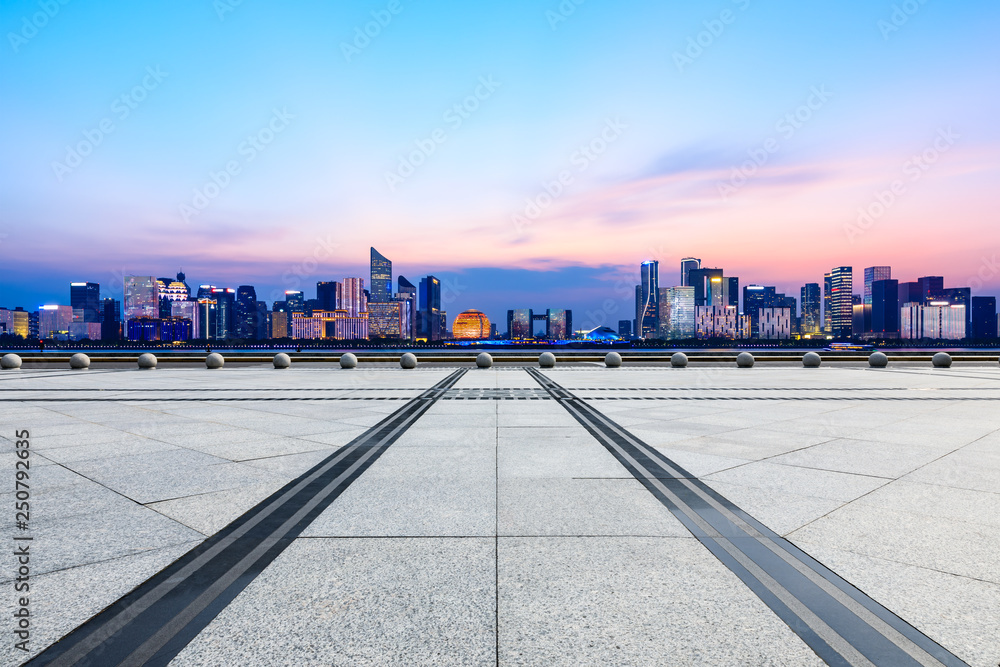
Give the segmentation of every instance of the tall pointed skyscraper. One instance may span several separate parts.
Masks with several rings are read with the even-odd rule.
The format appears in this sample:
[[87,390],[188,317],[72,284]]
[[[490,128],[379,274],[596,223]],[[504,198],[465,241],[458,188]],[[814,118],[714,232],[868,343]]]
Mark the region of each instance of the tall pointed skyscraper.
[[389,302],[392,298],[392,262],[382,255],[373,247],[371,247],[370,272],[370,301],[378,303]]

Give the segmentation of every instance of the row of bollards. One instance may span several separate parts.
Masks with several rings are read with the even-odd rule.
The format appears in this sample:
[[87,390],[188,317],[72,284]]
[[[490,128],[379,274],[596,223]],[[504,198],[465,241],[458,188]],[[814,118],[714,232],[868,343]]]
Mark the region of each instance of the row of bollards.
[[[0,358],[0,369],[9,370],[21,368],[22,360],[17,354],[9,353]],[[72,369],[80,370],[90,368],[90,359],[85,353],[75,353],[70,357],[69,364]],[[931,360],[934,368],[951,368],[952,358],[947,352],[937,352]],[[140,369],[156,369],[158,358],[150,353],[143,353],[138,357],[137,364]],[[802,358],[802,365],[807,368],[819,368],[823,360],[817,352],[806,352]],[[869,366],[873,368],[886,368],[889,361],[887,355],[881,352],[874,352],[868,358]],[[737,368],[753,368],[756,359],[751,353],[744,351],[737,355],[736,362]],[[217,369],[224,367],[225,359],[220,353],[209,353],[205,359],[206,368]],[[554,368],[558,360],[552,352],[544,352],[538,356],[538,365],[543,368]],[[615,368],[621,367],[624,362],[619,352],[608,352],[604,360],[606,367]],[[291,367],[291,357],[285,353],[277,353],[273,359],[273,364],[276,369],[285,369]],[[352,353],[343,353],[339,360],[341,368],[348,369],[357,367],[359,359]],[[418,364],[418,358],[412,353],[404,353],[399,359],[400,366],[405,369],[414,369]],[[685,368],[688,364],[688,356],[680,351],[671,355],[670,364],[672,368]],[[488,352],[481,352],[475,360],[478,368],[490,368],[493,364],[493,358]]]

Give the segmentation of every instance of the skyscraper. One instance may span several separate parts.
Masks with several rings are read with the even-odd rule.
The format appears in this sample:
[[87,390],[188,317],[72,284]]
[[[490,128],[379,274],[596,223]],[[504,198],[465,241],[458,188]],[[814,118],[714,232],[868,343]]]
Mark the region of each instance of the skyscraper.
[[819,283],[808,283],[801,288],[800,300],[801,298],[802,318],[801,333],[807,335],[814,335],[822,332],[821,304],[820,289]]
[[404,315],[406,322],[406,329],[403,333],[403,337],[412,341],[416,336],[417,332],[417,288],[404,277],[400,275],[397,280],[397,299],[401,301],[401,307],[404,311]]
[[158,284],[154,276],[126,276],[124,282],[124,293],[125,321],[140,317],[159,318],[159,297]]
[[427,276],[419,281],[419,296],[418,335],[429,341],[440,340],[443,334],[440,324],[441,294],[441,283],[435,276]]
[[305,308],[305,301],[303,292],[296,290],[285,290],[285,301],[289,312],[304,312]]
[[661,314],[660,318],[661,328],[661,336],[670,340],[679,340],[695,338],[696,313],[695,306],[694,287],[688,286],[668,287],[660,293],[664,294],[660,302]]
[[640,265],[641,277],[641,297],[640,311],[637,317],[640,326],[639,337],[644,338],[656,337],[658,327],[658,304],[659,298],[658,275],[658,260],[647,260]]
[[849,341],[853,334],[853,269],[849,266],[841,266],[833,269],[830,274],[831,278],[830,282],[831,332],[834,337]]
[[900,319],[899,284],[897,280],[887,279],[873,281],[871,288],[871,332],[878,338],[898,338],[900,334]]
[[235,337],[246,340],[253,340],[257,338],[257,301],[255,287],[248,285],[242,285],[237,288],[235,300]]
[[943,291],[943,277],[939,276],[927,276],[918,278],[917,282],[919,287],[922,302],[926,304],[935,299],[939,292]]
[[864,284],[863,301],[865,317],[863,331],[868,332],[873,332],[872,311],[873,302],[872,299],[872,286],[875,281],[891,279],[891,267],[887,266],[874,266],[864,268]]
[[106,341],[117,341],[121,339],[122,327],[121,302],[112,298],[106,298],[101,301],[101,340]]
[[712,280],[716,278],[723,279],[723,269],[717,268],[698,268],[690,270],[688,275],[689,285],[694,288],[695,306],[710,306]]
[[690,271],[692,270],[701,268],[701,259],[688,257],[681,260],[681,286],[690,286],[689,277]]
[[377,303],[389,302],[392,298],[392,262],[382,255],[374,248],[374,247],[370,247],[370,301]]
[[972,325],[970,337],[977,340],[996,339],[998,335],[997,305],[995,297],[977,296],[971,298],[971,321]]
[[829,335],[832,334],[832,273],[824,273],[824,280],[823,303],[823,332]]
[[[367,312],[367,299],[365,295],[364,278],[346,278],[343,282],[341,294],[341,309],[347,311],[348,317],[360,317],[362,313]],[[291,302],[289,302],[289,309],[293,310]]]
[[750,338],[756,338],[760,337],[760,322],[761,310],[778,307],[776,296],[776,288],[772,286],[748,285],[743,288],[744,313],[750,319]]
[[512,309],[508,311],[507,318],[508,338],[511,340],[524,340],[533,338],[534,334],[532,330],[533,322],[533,313],[531,309]]
[[236,292],[231,288],[214,288],[211,292],[211,298],[216,302],[215,333],[214,339],[219,340],[224,340],[228,338],[236,336],[235,315],[236,312],[235,303]]
[[98,283],[86,282],[78,282],[70,284],[70,298],[74,323],[100,323],[100,288]]
[[341,283],[334,281],[322,281],[317,283],[317,300],[319,303],[319,309],[323,311],[334,311],[340,309],[339,297],[342,289]]
[[572,311],[563,309],[548,309],[546,312],[546,338],[550,340],[566,340],[572,335]]

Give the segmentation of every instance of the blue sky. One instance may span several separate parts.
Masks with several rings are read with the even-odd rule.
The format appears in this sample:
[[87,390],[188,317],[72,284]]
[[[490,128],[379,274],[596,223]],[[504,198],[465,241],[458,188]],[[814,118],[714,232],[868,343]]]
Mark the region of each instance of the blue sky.
[[[998,82],[1000,6],[986,2],[638,2],[341,3],[302,2],[82,3],[5,1],[0,9],[0,113],[6,122],[0,126],[0,306],[66,302],[70,280],[100,281],[112,293],[120,273],[170,275],[183,265],[191,283],[255,284],[266,297],[291,285],[365,274],[369,245],[377,246],[412,282],[429,273],[468,277],[449,312],[478,307],[496,320],[509,307],[598,309],[646,257],[660,259],[664,285],[674,282],[679,258],[694,254],[742,279],[794,291],[835,265],[891,264],[900,279],[942,273],[953,286],[985,274],[979,294],[1000,294],[1000,277],[987,268],[997,251]],[[955,138],[914,181],[903,166],[949,128]],[[718,191],[769,140],[778,148],[726,199]],[[856,221],[896,179],[905,182],[904,192],[863,230]],[[569,175],[560,193],[526,226],[514,223],[560,174]],[[95,144],[77,167],[59,167],[81,142]],[[402,160],[421,163],[390,187]],[[214,178],[224,186],[196,207]],[[375,36],[344,51],[367,26]],[[809,117],[792,125],[782,119],[803,109]],[[588,157],[579,150],[589,144],[604,148]],[[247,137],[270,140],[252,151]]]

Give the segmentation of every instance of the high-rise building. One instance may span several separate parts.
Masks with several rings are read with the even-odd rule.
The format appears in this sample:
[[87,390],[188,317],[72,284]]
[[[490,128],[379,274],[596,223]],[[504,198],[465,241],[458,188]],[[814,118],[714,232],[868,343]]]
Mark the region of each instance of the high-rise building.
[[126,276],[124,280],[124,320],[128,320],[140,317],[159,318],[159,293],[157,279],[152,276]]
[[935,299],[938,294],[944,289],[943,284],[943,277],[939,276],[927,276],[918,278],[917,282],[922,304],[926,304]]
[[640,265],[641,281],[641,300],[640,311],[637,317],[640,327],[639,338],[651,338],[657,336],[658,322],[658,303],[659,297],[658,274],[658,260],[647,260]]
[[627,320],[618,320],[618,335],[621,337],[626,339],[631,338],[632,334],[632,320],[625,319]]
[[901,307],[906,304],[911,303],[923,303],[924,299],[921,292],[920,283],[913,281],[911,282],[900,282],[898,289],[898,301]]
[[756,337],[767,340],[785,340],[790,339],[792,331],[791,315],[792,309],[785,307],[767,307],[759,309],[758,320],[758,333]]
[[9,335],[20,336],[26,339],[29,337],[29,314],[21,307],[17,307],[13,310],[9,310],[5,308],[0,308],[0,333],[4,333]]
[[373,247],[370,248],[370,301],[376,303],[383,303],[392,300],[392,262],[382,255]]
[[694,287],[690,286],[679,286],[661,289],[660,306],[660,337],[669,340],[695,339],[696,329],[696,319]]
[[305,303],[304,292],[297,290],[285,290],[285,301],[287,305],[288,312],[304,312],[305,308]]
[[197,301],[185,300],[187,301],[172,301],[170,317],[174,319],[187,319],[191,324],[189,338],[200,338],[201,331],[199,313],[199,305]]
[[405,303],[397,300],[381,302],[374,301],[367,304],[369,334],[370,338],[392,339],[397,340],[403,338],[403,332],[406,327]]
[[441,301],[441,283],[435,276],[428,276],[419,280],[419,298],[418,335],[429,341],[439,340],[444,336],[440,323]]
[[112,298],[104,298],[101,302],[101,339],[104,341],[117,341],[121,339],[122,335],[122,323],[121,302]]
[[98,283],[86,282],[76,282],[70,284],[70,300],[73,313],[73,323],[100,323],[100,287]]
[[772,286],[748,285],[743,288],[743,306],[744,312],[750,321],[750,338],[756,338],[760,336],[759,322],[761,309],[773,308],[777,306],[776,288]]
[[690,286],[689,275],[692,270],[701,269],[701,259],[688,257],[681,260],[681,286]]
[[864,268],[864,284],[863,301],[865,317],[863,332],[873,332],[872,312],[873,298],[872,288],[874,281],[891,279],[891,267],[887,266],[874,266]]
[[732,306],[702,306],[696,308],[696,338],[701,339],[712,339],[719,338],[734,340],[740,337],[740,320],[738,309]]
[[871,286],[871,333],[877,338],[898,338],[900,334],[900,312],[899,293],[900,289],[898,280],[888,279],[880,279],[873,282]]
[[217,340],[224,340],[236,336],[235,317],[236,312],[235,303],[236,291],[231,288],[214,288],[211,293],[211,297],[216,303],[215,334],[214,338]]
[[971,289],[967,287],[960,287],[956,288],[943,288],[934,293],[932,297],[933,300],[946,301],[952,305],[961,305],[965,307],[966,321],[966,331],[970,336],[972,332],[972,326]]
[[572,333],[572,311],[563,309],[548,309],[546,312],[546,338],[550,340],[565,340],[569,339]]
[[901,310],[901,338],[908,339],[960,340],[966,337],[966,306],[959,304],[950,304],[946,301],[932,301],[926,305],[915,303],[906,304]]
[[714,278],[723,279],[723,269],[717,268],[698,268],[696,269],[691,269],[688,274],[689,286],[694,288],[695,306],[708,306],[712,305],[710,300],[711,296],[711,283]]
[[270,325],[268,308],[265,301],[256,301],[255,332],[255,339],[260,340],[265,340],[270,338]]
[[257,340],[257,300],[255,288],[249,285],[241,285],[236,289],[235,304],[235,336],[240,339],[247,340]]
[[830,302],[831,312],[830,323],[832,336],[848,341],[853,336],[853,269],[849,266],[841,266],[833,269],[830,274],[831,278]]
[[823,332],[831,336],[832,332],[832,273],[824,273],[823,298]]
[[203,340],[216,340],[218,332],[218,305],[216,299],[206,297],[197,299],[197,313],[198,329],[192,335],[198,339]]
[[271,325],[269,338],[277,339],[290,337],[290,312],[286,301],[276,301],[272,303],[271,320]]
[[342,289],[342,284],[335,281],[325,281],[323,282],[317,282],[317,300],[319,304],[319,309],[325,311],[334,311],[340,309],[341,305],[339,299]]
[[187,300],[190,296],[190,291],[186,283],[180,280],[172,280],[168,278],[157,278],[159,296],[161,300],[165,298],[169,301],[182,301]]
[[39,324],[39,338],[51,338],[66,339],[69,335],[70,326],[73,320],[73,310],[71,306],[53,305],[41,305],[38,310]]
[[971,298],[971,331],[969,337],[979,340],[994,339],[998,337],[997,324],[997,308],[996,297],[977,296]]
[[347,311],[348,315],[352,317],[360,317],[362,313],[367,312],[367,299],[365,295],[364,282],[364,278],[346,278],[343,282],[341,294],[341,305],[343,310]]
[[410,340],[416,339],[417,331],[417,316],[418,312],[417,295],[417,288],[403,276],[397,277],[397,292],[396,297],[400,302],[405,315],[406,327],[403,338]]
[[532,330],[533,322],[533,313],[531,309],[513,309],[508,311],[507,317],[508,337],[511,340],[526,340],[535,337]]
[[822,332],[821,300],[820,291],[820,287],[818,283],[808,283],[802,287],[800,296],[801,302],[802,317],[801,332],[804,335],[816,335]]

